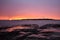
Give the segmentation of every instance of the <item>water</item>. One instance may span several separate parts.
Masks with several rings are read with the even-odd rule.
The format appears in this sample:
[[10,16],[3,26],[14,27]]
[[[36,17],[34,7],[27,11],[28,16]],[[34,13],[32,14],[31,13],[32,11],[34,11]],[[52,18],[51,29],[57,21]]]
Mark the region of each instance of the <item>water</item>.
[[[20,23],[19,25],[18,23],[15,24],[12,22],[12,24],[11,24],[11,22],[8,21],[8,23],[6,22],[6,25],[3,25],[4,24],[4,22],[1,22],[0,25],[2,24],[2,26],[0,27],[0,40],[59,40],[60,39],[60,24],[57,23],[57,24],[44,24],[45,25],[39,26],[38,24],[34,23],[34,24],[25,24],[23,23],[23,24]],[[11,25],[9,25],[10,23]],[[14,24],[13,26],[12,24]],[[17,26],[16,24],[18,24]],[[48,21],[49,22],[49,21]],[[29,23],[29,22],[28,22]],[[20,24],[21,24],[21,25]],[[8,26],[7,26],[8,25]]]

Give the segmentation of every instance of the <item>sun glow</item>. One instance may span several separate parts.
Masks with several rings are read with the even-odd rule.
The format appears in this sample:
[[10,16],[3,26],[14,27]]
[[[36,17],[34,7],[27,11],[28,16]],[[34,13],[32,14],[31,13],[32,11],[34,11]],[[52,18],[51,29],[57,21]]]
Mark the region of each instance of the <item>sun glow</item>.
[[8,20],[20,20],[25,19],[27,18],[11,18]]

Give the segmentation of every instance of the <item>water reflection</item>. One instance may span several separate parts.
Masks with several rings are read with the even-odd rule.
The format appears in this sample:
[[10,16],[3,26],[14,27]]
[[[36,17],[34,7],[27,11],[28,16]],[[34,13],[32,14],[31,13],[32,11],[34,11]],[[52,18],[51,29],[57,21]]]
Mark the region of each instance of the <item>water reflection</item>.
[[6,31],[11,32],[17,29],[33,29],[33,27],[25,26],[17,26],[10,28],[6,29]]
[[[3,40],[3,37],[7,37],[5,39],[11,40],[15,40],[20,39],[18,40],[29,38],[27,37],[31,38],[32,37],[33,38],[34,37],[42,39],[43,38],[45,40],[45,38],[48,39],[54,39],[56,37],[60,37],[60,29],[56,28],[52,27],[54,26],[49,27],[51,26],[46,27],[46,25],[44,29],[38,28],[38,26],[28,26],[24,25],[26,26],[13,26],[9,28],[5,29],[1,29],[0,32],[0,37],[3,36],[2,38]],[[8,35],[10,39],[7,38]]]

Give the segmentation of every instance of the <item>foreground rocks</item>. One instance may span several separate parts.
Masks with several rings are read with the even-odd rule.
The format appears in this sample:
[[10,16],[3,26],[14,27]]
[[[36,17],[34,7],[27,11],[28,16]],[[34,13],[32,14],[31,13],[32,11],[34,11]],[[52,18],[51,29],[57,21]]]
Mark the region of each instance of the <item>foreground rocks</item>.
[[[37,28],[38,26],[34,24],[35,28],[32,29],[30,28],[30,29],[21,29],[19,27],[17,28],[15,27],[15,29],[11,31],[7,31],[7,29],[11,30],[11,28],[4,28],[4,29],[3,28],[2,29],[0,29],[0,40],[60,40],[60,25],[56,24],[51,25],[50,23],[49,25],[44,25],[43,27]],[[29,26],[29,25],[23,25],[23,26]],[[54,27],[54,26],[56,26]],[[31,26],[31,25],[30,25]],[[19,29],[18,29],[19,28]],[[3,31],[2,31],[3,30]]]

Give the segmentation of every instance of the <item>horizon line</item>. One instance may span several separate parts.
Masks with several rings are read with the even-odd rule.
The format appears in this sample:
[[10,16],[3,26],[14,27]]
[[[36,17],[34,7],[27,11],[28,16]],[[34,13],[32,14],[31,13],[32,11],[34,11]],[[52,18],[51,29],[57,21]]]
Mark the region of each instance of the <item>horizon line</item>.
[[[10,19],[13,20],[60,20],[60,19],[56,19],[48,18],[41,18],[43,19],[39,18],[31,18],[27,19],[28,18],[24,19]],[[9,19],[0,19],[1,20],[11,20]]]

